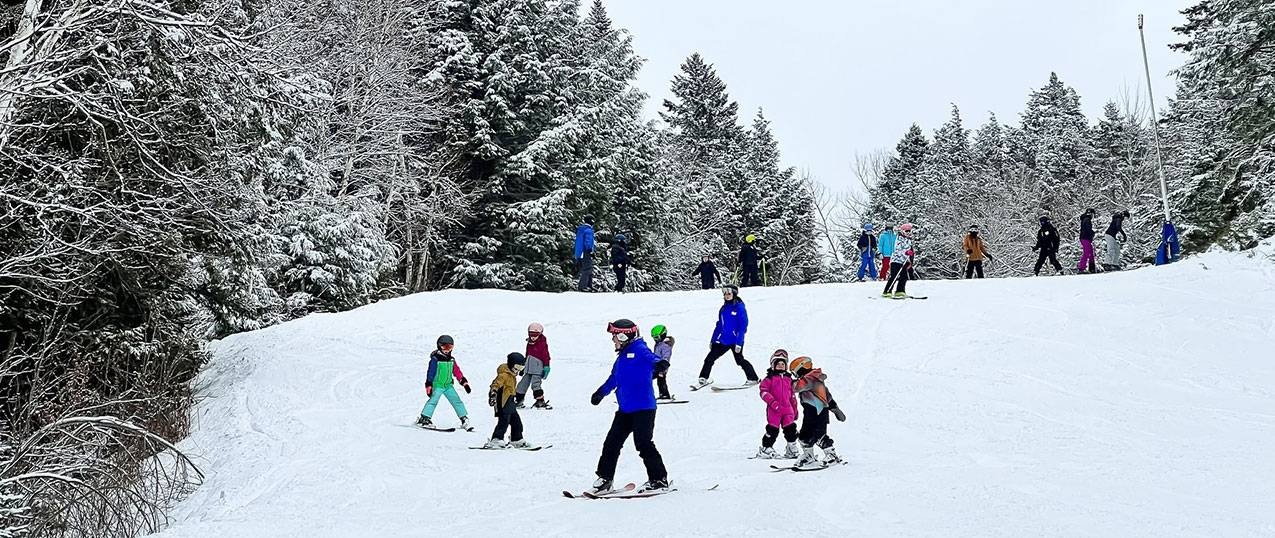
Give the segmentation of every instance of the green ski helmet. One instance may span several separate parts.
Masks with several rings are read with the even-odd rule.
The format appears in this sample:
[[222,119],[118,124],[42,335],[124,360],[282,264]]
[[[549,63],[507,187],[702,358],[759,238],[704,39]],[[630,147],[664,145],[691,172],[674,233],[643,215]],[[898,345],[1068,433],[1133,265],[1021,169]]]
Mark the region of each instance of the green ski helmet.
[[651,335],[654,340],[658,342],[664,338],[667,334],[667,328],[663,325],[655,325],[651,330]]

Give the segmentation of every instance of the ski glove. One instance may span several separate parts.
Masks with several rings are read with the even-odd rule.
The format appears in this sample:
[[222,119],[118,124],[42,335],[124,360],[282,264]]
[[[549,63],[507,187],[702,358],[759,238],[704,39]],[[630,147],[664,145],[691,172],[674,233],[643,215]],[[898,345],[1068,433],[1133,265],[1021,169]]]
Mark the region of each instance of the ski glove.
[[843,411],[838,408],[832,408],[831,411],[836,418],[839,422],[843,422],[846,420],[846,416]]
[[550,367],[546,365],[543,369],[541,376],[543,380],[547,380],[549,376],[550,372]]
[[467,394],[472,392],[471,386],[469,384],[466,379],[462,379],[461,382],[464,389]]
[[432,385],[428,384],[427,383],[426,389],[427,397],[432,397],[432,389],[433,391]]
[[590,400],[592,405],[596,406],[599,405],[604,397],[600,391],[595,391],[592,395]]
[[488,392],[488,405],[492,407],[496,407],[497,397],[496,391],[493,390]]

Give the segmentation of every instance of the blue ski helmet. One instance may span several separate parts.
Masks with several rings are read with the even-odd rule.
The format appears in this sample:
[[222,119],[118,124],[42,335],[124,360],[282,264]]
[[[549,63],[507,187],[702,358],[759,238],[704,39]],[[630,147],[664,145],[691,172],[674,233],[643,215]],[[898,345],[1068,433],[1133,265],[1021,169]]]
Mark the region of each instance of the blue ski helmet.
[[868,224],[864,224],[864,230],[867,231],[873,231],[873,225],[870,223],[866,223]]

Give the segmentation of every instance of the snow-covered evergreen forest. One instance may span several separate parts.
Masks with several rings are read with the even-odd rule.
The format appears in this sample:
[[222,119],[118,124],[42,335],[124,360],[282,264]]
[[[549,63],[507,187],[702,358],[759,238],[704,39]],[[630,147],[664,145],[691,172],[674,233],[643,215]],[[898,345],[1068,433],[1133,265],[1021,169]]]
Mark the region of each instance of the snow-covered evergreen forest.
[[623,232],[631,249],[630,291],[686,289],[701,255],[713,256],[728,273],[745,234],[760,237],[771,285],[845,281],[857,260],[854,244],[861,223],[917,222],[925,278],[951,278],[961,264],[960,237],[970,224],[980,224],[998,262],[988,266],[993,275],[1025,275],[1037,216],[1051,214],[1064,234],[1063,257],[1075,258],[1073,219],[1088,207],[1105,214],[1128,208],[1132,257],[1145,259],[1159,240],[1158,182],[1149,121],[1160,121],[1175,218],[1188,253],[1213,247],[1248,248],[1275,230],[1275,6],[1247,0],[1205,0],[1185,13],[1179,47],[1190,54],[1171,105],[1158,119],[1138,96],[1115,96],[1096,123],[1081,114],[1078,95],[1047,64],[1019,119],[989,117],[970,130],[954,105],[950,122],[928,131],[913,124],[893,151],[858,156],[865,193],[834,193],[784,161],[764,111],[741,111],[709,59],[689,51],[656,120],[642,117],[646,96],[633,84],[643,62],[629,35],[609,18],[602,1],[570,0],[4,0],[0,7],[0,465],[0,536],[130,536],[159,527],[164,506],[199,476],[168,444],[186,433],[192,386],[208,340],[321,311],[345,311],[383,298],[451,287],[562,291],[573,288],[573,230],[585,215],[595,215],[600,243]]

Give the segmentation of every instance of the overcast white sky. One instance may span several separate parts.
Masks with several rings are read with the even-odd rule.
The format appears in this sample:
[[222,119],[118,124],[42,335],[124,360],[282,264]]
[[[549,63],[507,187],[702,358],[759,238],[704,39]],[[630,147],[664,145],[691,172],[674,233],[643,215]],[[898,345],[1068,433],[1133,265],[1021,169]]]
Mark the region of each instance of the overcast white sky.
[[807,0],[604,0],[615,23],[633,33],[637,53],[648,60],[637,84],[650,95],[648,114],[654,118],[682,61],[696,50],[716,66],[734,99],[740,103],[742,120],[749,124],[758,106],[763,108],[778,136],[786,165],[808,170],[829,187],[845,189],[857,183],[850,165],[855,154],[893,146],[914,121],[929,134],[948,118],[951,102],[959,106],[967,128],[974,129],[993,111],[1002,123],[1017,124],[1030,90],[1044,86],[1051,70],[1079,92],[1086,113],[1096,118],[1105,102],[1128,92],[1146,93],[1136,22],[1138,12],[1147,16],[1147,43],[1156,95],[1160,108],[1175,89],[1169,72],[1182,64],[1185,56],[1167,49],[1167,44],[1182,40],[1170,30],[1182,22],[1180,11],[1195,0]]

